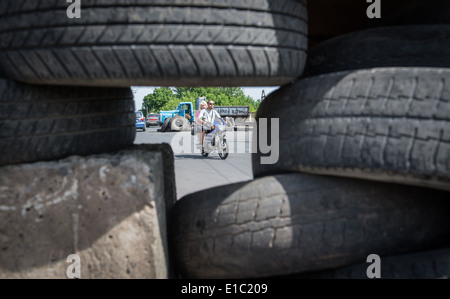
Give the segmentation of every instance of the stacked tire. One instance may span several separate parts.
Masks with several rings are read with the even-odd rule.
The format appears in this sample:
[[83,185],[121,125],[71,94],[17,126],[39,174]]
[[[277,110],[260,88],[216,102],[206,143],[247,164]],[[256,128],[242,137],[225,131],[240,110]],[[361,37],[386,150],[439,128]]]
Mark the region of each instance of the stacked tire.
[[[448,193],[437,190],[353,179],[295,173],[259,177],[251,181],[216,187],[186,196],[178,201],[172,213],[172,249],[178,271],[183,278],[257,278],[303,274],[316,271],[333,269],[363,262],[371,254],[378,254],[383,264],[385,256],[408,254],[412,252],[431,250],[449,245],[448,236],[450,232]],[[365,270],[358,277],[367,276]]]
[[0,78],[0,88],[1,92],[0,103],[0,166],[14,164],[53,160],[67,157],[71,155],[86,155],[117,151],[130,145],[134,142],[136,131],[135,125],[134,102],[130,89],[120,88],[80,88],[61,86],[41,86],[24,84],[8,79]]
[[[381,256],[381,278],[448,278],[450,274],[449,260],[450,236],[448,229],[450,206],[450,63],[448,57],[450,26],[413,24],[408,26],[374,28],[328,40],[309,50],[305,71],[300,78],[278,89],[262,102],[256,116],[258,127],[254,132],[254,141],[263,135],[273,149],[280,149],[276,163],[264,164],[264,159],[275,153],[260,149],[252,155],[254,180],[210,189],[184,197],[175,205],[172,230],[174,253],[180,276],[187,278],[251,278],[274,277],[319,278],[369,278],[367,258],[373,254]],[[258,126],[264,118],[265,126]]]
[[219,0],[208,1],[200,0],[179,1],[175,0],[153,0],[149,1],[129,0],[88,1],[80,7],[80,18],[69,18],[67,14],[69,4],[65,1],[44,1],[33,3],[24,0],[16,1],[3,1],[0,7],[0,51],[0,66],[9,78],[32,84],[83,85],[124,87],[135,86],[241,86],[282,85],[297,77],[303,72],[307,47],[306,1],[284,0],[280,1],[266,0],[237,1]]

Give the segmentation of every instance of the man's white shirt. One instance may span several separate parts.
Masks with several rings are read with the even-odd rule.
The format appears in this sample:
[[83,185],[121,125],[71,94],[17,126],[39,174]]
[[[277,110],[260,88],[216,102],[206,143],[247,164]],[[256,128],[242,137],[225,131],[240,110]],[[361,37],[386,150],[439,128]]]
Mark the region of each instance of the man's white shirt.
[[206,109],[202,109],[198,117],[200,119],[202,119],[204,116],[206,121],[211,123],[212,124],[215,118],[221,118],[221,117],[218,112],[213,109],[210,110]]

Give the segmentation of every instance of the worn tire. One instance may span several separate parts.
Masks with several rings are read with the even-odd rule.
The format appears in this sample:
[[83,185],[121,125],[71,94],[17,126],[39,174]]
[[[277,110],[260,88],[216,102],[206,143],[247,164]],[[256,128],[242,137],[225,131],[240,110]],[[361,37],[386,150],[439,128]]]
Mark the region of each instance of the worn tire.
[[450,25],[417,25],[374,28],[355,32],[328,40],[311,49],[308,53],[308,58],[304,77],[347,70],[352,70],[379,67],[450,67],[450,56],[448,52],[450,45]]
[[171,118],[167,118],[167,120],[166,118],[161,126],[162,127],[156,130],[159,132],[165,132],[169,129],[170,129]]
[[[279,149],[279,157],[271,164],[261,164],[262,157],[267,156],[259,150],[252,154],[253,173],[255,177],[278,173],[294,171],[361,178],[431,187],[450,190],[450,69],[416,68],[377,68],[366,70],[334,73],[304,79],[279,89],[267,97],[260,105],[256,118],[258,125],[261,118],[279,118],[279,138],[279,142],[272,140]],[[269,120],[268,133],[273,129]],[[261,131],[259,127],[254,133]]]
[[0,165],[59,159],[72,155],[86,155],[114,151],[133,144],[136,132],[133,96],[129,88],[88,88],[37,86],[16,83],[11,80],[0,78]]
[[177,132],[183,131],[187,128],[188,124],[188,123],[187,119],[181,116],[177,115],[178,116],[174,116],[171,120],[171,130],[174,131],[179,131]]
[[[446,279],[450,278],[450,249],[448,248],[434,250],[417,252],[408,254],[389,256],[380,256],[380,278],[385,279]],[[371,263],[367,263],[365,258],[359,263],[334,269],[305,273],[298,275],[291,275],[288,277],[282,277],[292,279],[296,278],[303,279],[368,279],[367,270]]]
[[177,271],[182,278],[256,278],[329,269],[353,264],[366,258],[369,254],[390,255],[437,248],[449,244],[450,220],[448,216],[450,205],[446,191],[344,178],[308,175],[298,173],[273,176],[217,187],[187,195],[177,202],[172,210],[170,242]]
[[240,1],[218,0],[207,1],[201,0],[155,0],[151,1],[129,0],[87,1],[81,5],[81,19],[69,19],[66,12],[70,4],[65,1],[47,1],[3,0],[0,5],[0,66],[10,78],[32,84],[116,86],[251,86],[282,85],[302,74],[306,58],[307,38],[307,23],[306,0],[262,0]]

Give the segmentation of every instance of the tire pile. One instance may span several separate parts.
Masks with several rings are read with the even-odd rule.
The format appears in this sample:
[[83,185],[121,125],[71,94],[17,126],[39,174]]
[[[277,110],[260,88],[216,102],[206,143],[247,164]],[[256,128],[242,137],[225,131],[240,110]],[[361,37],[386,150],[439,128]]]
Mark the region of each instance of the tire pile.
[[440,278],[450,276],[450,200],[450,62],[449,57],[450,27],[443,24],[420,23],[367,29],[328,39],[314,47],[308,47],[308,13],[306,0],[188,0],[116,0],[83,2],[80,19],[67,18],[67,1],[45,1],[7,0],[0,3],[0,165],[59,159],[73,154],[85,155],[119,150],[133,144],[135,136],[135,107],[129,86],[283,86],[261,103],[255,119],[279,119],[279,160],[273,164],[261,164],[262,151],[252,154],[254,180],[205,190],[182,198],[171,211],[170,248],[178,276],[182,278],[258,278],[262,277],[341,278],[367,278],[365,259],[372,253],[381,256],[381,278]]
[[396,26],[369,28],[328,39],[309,49],[305,70],[298,78],[269,95],[261,104],[255,120],[268,119],[267,135],[270,143],[271,119],[279,119],[279,160],[273,164],[263,164],[261,158],[269,156],[260,149],[252,155],[254,180],[211,189],[186,196],[177,203],[173,212],[172,232],[173,250],[180,275],[187,278],[254,278],[271,277],[294,278],[369,278],[370,260],[365,260],[373,253],[381,258],[381,278],[448,278],[450,274],[449,236],[450,180],[450,71],[449,50],[450,26],[443,24],[401,24]]

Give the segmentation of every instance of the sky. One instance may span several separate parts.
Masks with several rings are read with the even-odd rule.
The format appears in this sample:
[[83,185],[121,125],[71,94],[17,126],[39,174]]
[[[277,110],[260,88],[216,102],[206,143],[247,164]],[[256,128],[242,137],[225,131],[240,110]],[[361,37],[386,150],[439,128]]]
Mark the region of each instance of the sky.
[[[142,108],[142,106],[143,98],[148,94],[152,93],[155,88],[156,87],[144,86],[132,86],[131,89],[132,89],[135,103],[136,110],[138,110]],[[266,86],[264,87],[242,87],[243,90],[245,94],[249,96],[255,100],[257,100],[261,98],[262,91],[264,90],[266,96],[267,96],[272,92],[279,88],[279,86]]]

